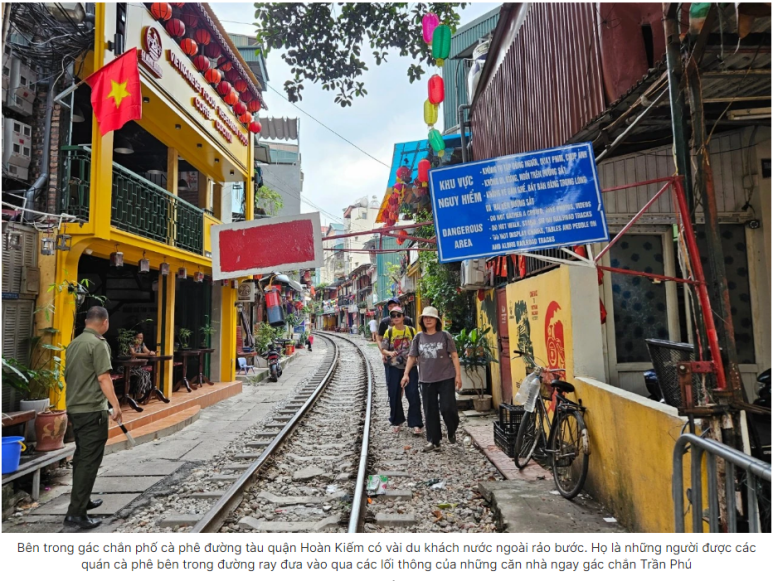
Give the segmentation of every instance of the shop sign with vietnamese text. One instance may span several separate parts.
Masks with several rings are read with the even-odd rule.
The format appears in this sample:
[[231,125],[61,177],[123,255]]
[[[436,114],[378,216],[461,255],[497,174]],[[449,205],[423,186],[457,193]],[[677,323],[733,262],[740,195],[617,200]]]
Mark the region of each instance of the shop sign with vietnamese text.
[[607,241],[609,236],[593,151],[589,142],[432,170],[430,174],[431,195],[437,238],[439,262],[448,262]]

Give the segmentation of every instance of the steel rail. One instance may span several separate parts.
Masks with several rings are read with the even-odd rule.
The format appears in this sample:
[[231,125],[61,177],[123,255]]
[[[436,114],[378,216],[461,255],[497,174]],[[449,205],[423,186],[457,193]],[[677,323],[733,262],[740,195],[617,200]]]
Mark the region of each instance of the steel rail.
[[339,349],[335,342],[331,341],[335,350],[332,363],[328,371],[312,394],[290,420],[267,446],[259,457],[252,463],[248,467],[212,507],[192,528],[191,533],[208,533],[217,532],[223,525],[227,516],[237,508],[242,501],[243,493],[255,480],[260,469],[282,443],[316,401],[319,396],[329,383],[339,363]]

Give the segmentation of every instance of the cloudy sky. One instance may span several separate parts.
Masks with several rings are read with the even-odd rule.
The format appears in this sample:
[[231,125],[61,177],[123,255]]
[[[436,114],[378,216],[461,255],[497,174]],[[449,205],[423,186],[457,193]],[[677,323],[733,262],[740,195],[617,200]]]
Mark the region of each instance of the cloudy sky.
[[[412,84],[408,81],[407,70],[412,58],[391,54],[387,63],[376,66],[367,49],[362,52],[369,69],[362,78],[369,93],[363,98],[355,98],[352,107],[342,108],[334,103],[335,93],[322,90],[318,85],[307,83],[299,107],[386,164],[390,165],[394,143],[426,138],[426,126],[423,121],[423,104],[427,96],[426,85],[429,74]],[[345,207],[363,196],[376,195],[380,203],[387,185],[389,169],[366,156],[320,125],[269,89],[264,95],[269,108],[268,112],[262,111],[261,115],[300,118],[300,144],[302,156],[302,168],[305,175],[302,196],[330,214],[322,214],[323,223],[332,222],[332,216],[340,218]],[[254,34],[254,3],[211,2],[212,7],[227,31],[242,34]],[[267,66],[270,86],[281,92],[285,81],[290,78],[290,68],[280,57],[281,51],[274,51],[269,55]],[[466,7],[461,14],[462,25],[498,6],[492,3],[476,3]],[[304,202],[301,211],[317,211]],[[439,127],[442,131],[442,110]]]

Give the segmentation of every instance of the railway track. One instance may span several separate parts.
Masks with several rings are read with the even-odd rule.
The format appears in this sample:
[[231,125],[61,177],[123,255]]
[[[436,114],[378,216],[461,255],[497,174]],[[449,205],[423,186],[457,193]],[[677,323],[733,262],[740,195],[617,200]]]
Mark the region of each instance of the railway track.
[[192,528],[191,532],[219,532],[226,523],[239,525],[239,530],[261,532],[358,532],[362,529],[365,480],[367,467],[374,378],[371,364],[355,343],[341,336],[320,335],[332,346],[318,372],[285,406],[274,413],[274,421],[266,424],[266,429],[278,429],[278,433],[264,432],[267,439],[244,443],[250,451],[234,456],[236,460],[251,460],[250,463],[226,465],[224,473],[214,477],[232,483]]

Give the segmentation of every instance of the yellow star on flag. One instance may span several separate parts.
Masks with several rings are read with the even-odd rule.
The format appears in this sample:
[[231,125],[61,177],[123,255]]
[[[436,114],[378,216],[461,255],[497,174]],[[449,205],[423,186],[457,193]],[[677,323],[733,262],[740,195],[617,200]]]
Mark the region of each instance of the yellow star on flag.
[[128,81],[124,81],[123,83],[119,83],[111,79],[111,83],[112,87],[111,92],[107,96],[107,98],[113,97],[117,109],[119,108],[121,103],[123,99],[131,95],[126,89]]

